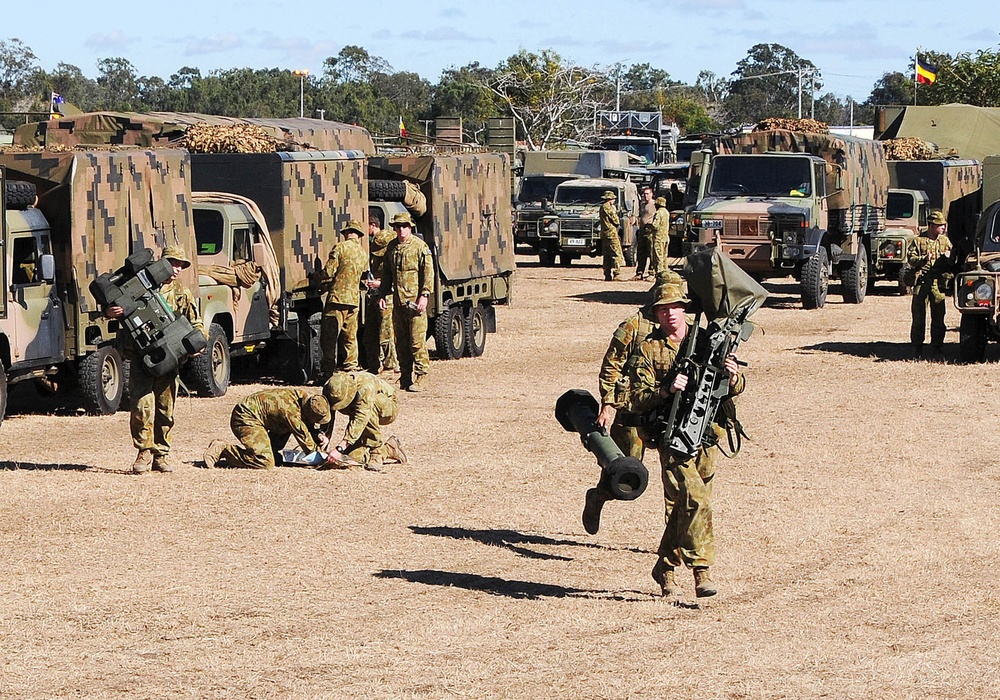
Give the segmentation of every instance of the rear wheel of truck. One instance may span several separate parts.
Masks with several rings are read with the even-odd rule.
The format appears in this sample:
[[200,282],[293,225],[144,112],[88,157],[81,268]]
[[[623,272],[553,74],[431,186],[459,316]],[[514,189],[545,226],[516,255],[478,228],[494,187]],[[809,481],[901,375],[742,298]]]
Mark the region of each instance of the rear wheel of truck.
[[801,295],[803,307],[807,309],[821,308],[825,304],[829,283],[829,268],[827,250],[821,247],[818,252],[810,257],[803,266],[801,277]]
[[368,185],[368,196],[370,200],[397,202],[403,201],[406,196],[406,185],[404,181],[388,180],[369,180]]
[[539,252],[539,262],[542,267],[552,267],[555,263],[556,255],[553,251],[542,249]]
[[117,349],[111,343],[99,347],[96,351],[86,356],[79,364],[79,384],[87,411],[107,416],[116,412],[121,402],[124,389],[125,375],[123,369],[123,360]]
[[229,344],[224,330],[219,324],[213,323],[209,327],[208,345],[202,354],[190,359],[187,374],[192,387],[200,397],[216,397],[225,395],[230,382],[231,368],[231,360]]
[[0,424],[1,426],[5,415],[7,402],[8,388],[7,379],[4,367],[0,363]]
[[851,265],[841,271],[841,283],[843,299],[846,303],[859,304],[863,302],[867,291],[868,259],[866,247],[862,244],[859,248],[857,257]]
[[457,359],[461,357],[465,349],[466,339],[466,320],[461,307],[455,306],[449,308],[437,317],[435,321],[434,335],[438,355],[444,359]]
[[471,357],[479,357],[484,353],[487,337],[486,317],[483,308],[477,304],[471,307],[465,321],[465,354]]
[[987,341],[988,320],[984,315],[967,313],[961,315],[959,342],[959,360],[963,363],[979,363],[985,360]]

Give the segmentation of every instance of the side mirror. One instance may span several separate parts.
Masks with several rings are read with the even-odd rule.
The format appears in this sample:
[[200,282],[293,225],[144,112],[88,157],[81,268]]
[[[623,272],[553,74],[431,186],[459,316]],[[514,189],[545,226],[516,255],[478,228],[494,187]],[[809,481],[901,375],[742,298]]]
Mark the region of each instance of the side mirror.
[[40,257],[41,276],[43,281],[50,284],[55,282],[55,265],[54,256],[50,254],[45,254]]

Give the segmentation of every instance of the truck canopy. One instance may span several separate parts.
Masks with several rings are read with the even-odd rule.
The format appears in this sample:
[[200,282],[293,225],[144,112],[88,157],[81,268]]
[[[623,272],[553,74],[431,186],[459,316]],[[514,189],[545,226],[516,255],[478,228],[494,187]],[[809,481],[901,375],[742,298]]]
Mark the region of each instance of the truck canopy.
[[988,156],[1000,154],[1000,108],[991,108],[960,104],[931,106],[906,106],[879,136],[880,140],[905,137],[918,138],[935,144],[942,156],[956,156],[960,158],[982,160]]
[[606,171],[624,171],[631,168],[628,153],[620,151],[559,151],[529,151],[524,153],[523,168],[522,175],[541,174],[577,174],[597,178],[603,177]]

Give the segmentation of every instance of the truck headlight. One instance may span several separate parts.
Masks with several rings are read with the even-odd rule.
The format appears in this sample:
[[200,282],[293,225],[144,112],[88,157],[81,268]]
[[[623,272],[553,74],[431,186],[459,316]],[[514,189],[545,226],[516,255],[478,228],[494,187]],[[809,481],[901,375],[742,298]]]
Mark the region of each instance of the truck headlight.
[[559,229],[558,223],[555,221],[552,222],[547,225],[547,232],[554,234],[558,233]]
[[994,289],[992,284],[984,281],[977,285],[973,291],[973,295],[972,295],[976,302],[983,302],[985,301],[992,302],[994,297]]

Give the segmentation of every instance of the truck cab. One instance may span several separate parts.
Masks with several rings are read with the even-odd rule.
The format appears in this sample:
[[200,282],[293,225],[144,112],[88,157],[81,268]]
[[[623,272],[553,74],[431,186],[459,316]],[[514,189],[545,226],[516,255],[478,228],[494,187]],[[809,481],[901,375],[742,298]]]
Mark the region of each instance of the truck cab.
[[569,180],[580,179],[583,175],[563,173],[526,174],[520,178],[518,193],[514,203],[514,236],[515,244],[526,245],[537,251],[539,239],[539,223],[544,214],[549,212],[558,185]]
[[556,189],[550,213],[542,217],[539,226],[539,258],[542,265],[553,265],[557,254],[562,265],[570,265],[572,261],[585,255],[593,257],[602,254],[599,214],[603,193],[610,190],[616,194],[615,205],[622,223],[621,240],[627,266],[634,264],[634,247],[639,208],[638,190],[634,182],[623,180],[589,178],[562,183]]
[[910,241],[926,232],[929,203],[927,194],[921,190],[898,189],[890,189],[888,193],[886,213],[886,229],[872,237],[872,257],[868,280],[871,289],[878,280],[887,280],[897,285],[900,293],[906,294],[908,290],[903,278],[903,273]]
[[961,315],[959,334],[959,357],[962,362],[981,362],[985,361],[987,342],[1000,340],[1000,318],[997,313],[1000,308],[1000,200],[989,206],[980,218],[976,231],[976,249],[973,261],[968,264],[966,270],[956,275],[954,303]]

